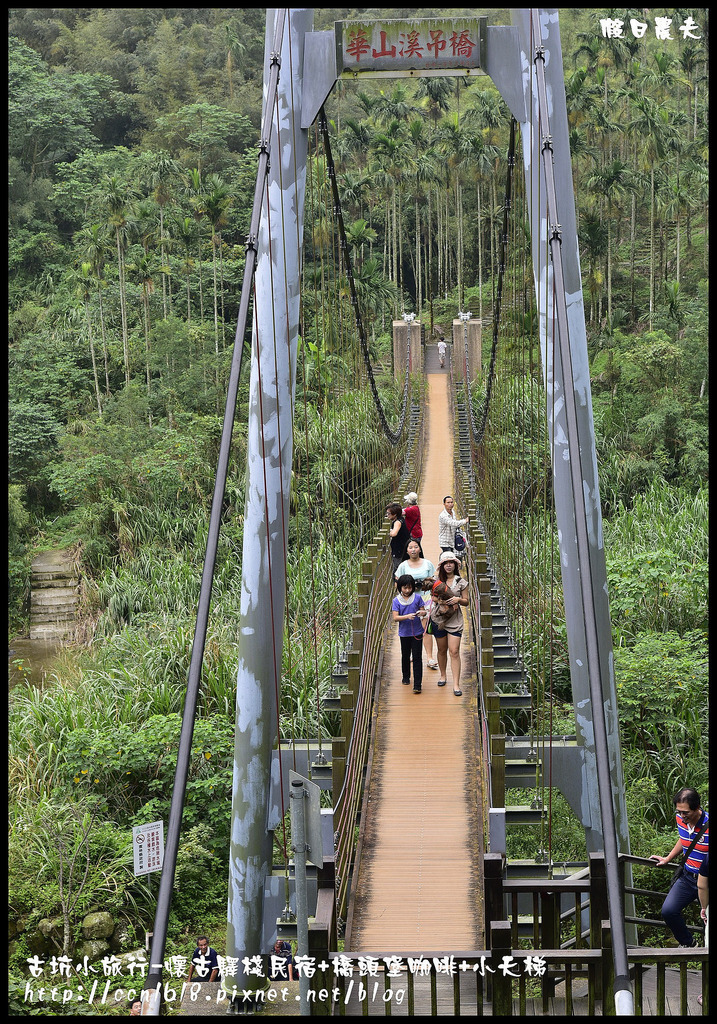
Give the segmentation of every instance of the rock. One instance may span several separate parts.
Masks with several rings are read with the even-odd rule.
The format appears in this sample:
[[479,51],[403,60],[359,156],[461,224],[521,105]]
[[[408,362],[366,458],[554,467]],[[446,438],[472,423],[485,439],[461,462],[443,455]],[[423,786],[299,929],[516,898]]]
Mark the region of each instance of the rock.
[[82,922],[82,933],[84,938],[88,940],[99,939],[109,939],[113,934],[115,930],[115,922],[111,914],[105,911],[100,911],[86,915]]
[[98,961],[104,956],[110,952],[110,947],[108,942],[104,939],[91,939],[80,944],[75,951],[77,958],[82,961],[86,956],[89,963],[93,963]]
[[134,936],[131,929],[126,921],[120,921],[115,927],[110,940],[110,946],[113,952],[117,953],[128,946],[133,940]]
[[63,934],[63,924],[60,918],[54,919],[42,919],[38,924],[37,929],[27,935],[27,941],[30,954],[45,957],[62,950]]

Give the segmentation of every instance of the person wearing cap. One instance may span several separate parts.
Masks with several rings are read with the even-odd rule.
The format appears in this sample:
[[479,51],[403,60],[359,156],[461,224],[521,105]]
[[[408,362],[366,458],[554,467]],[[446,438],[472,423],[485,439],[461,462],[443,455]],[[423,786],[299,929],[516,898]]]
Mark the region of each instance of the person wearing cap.
[[433,635],[436,639],[439,674],[438,686],[445,686],[447,681],[447,661],[450,654],[454,696],[461,696],[461,660],[460,647],[464,623],[462,608],[468,606],[468,582],[459,575],[460,562],[454,551],[443,551],[438,561],[438,577],[454,595],[446,602],[433,602],[430,614]]
[[420,541],[423,535],[420,510],[418,506],[418,496],[416,492],[408,492],[404,497],[405,506],[403,509],[403,514],[406,525],[412,538]]
[[469,522],[468,518],[462,519],[456,519],[454,507],[455,505],[454,498],[450,495],[446,495],[443,502],[444,507],[439,516],[439,542],[442,552],[449,551],[455,555],[454,547],[456,530]]

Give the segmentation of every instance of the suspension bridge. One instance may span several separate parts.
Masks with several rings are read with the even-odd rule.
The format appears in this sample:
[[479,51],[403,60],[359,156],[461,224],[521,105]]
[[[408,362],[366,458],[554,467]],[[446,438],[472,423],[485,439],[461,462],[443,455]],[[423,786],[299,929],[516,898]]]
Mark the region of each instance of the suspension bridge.
[[[246,330],[252,334],[227,940],[229,1012],[246,1013],[264,1005],[268,983],[252,968],[278,935],[297,937],[299,955],[312,957],[316,973],[301,980],[300,1011],[317,1014],[707,1013],[706,949],[683,952],[638,945],[636,909],[619,743],[609,610],[557,10],[515,10],[512,26],[490,26],[484,17],[337,23],[333,30],[315,33],[309,9],[269,9],[267,15],[261,143],[244,279],[151,954],[149,1013],[159,1013],[163,953],[232,436]],[[511,123],[511,144],[501,171],[504,217],[497,248],[490,319],[459,309],[446,329],[451,357],[444,368],[436,360],[435,333],[411,313],[393,322],[391,365],[375,366],[365,298],[345,228],[324,105],[337,84],[365,78],[482,75],[494,80]],[[396,628],[389,611],[396,590],[384,508],[411,489],[419,494],[425,557],[438,561],[438,514],[448,493],[467,522],[468,544],[461,569],[469,585],[461,639],[461,695],[426,667],[420,695],[402,685]],[[586,862],[557,865],[551,857],[552,799],[559,790],[585,831]],[[554,736],[549,711],[560,671],[569,681],[576,726],[569,735]],[[285,693],[296,676],[314,683],[317,715],[292,706],[293,735],[286,736]],[[510,862],[505,836],[528,825],[539,830],[535,861]],[[309,833],[287,834],[293,797],[313,806]],[[340,423],[327,399],[318,418],[309,414],[305,396],[341,396],[349,412]],[[317,574],[336,580],[330,607],[317,604]],[[372,453],[367,471],[355,456],[363,441]],[[309,433],[319,437],[320,460],[311,462]],[[315,517],[328,529],[329,544],[311,526]]]

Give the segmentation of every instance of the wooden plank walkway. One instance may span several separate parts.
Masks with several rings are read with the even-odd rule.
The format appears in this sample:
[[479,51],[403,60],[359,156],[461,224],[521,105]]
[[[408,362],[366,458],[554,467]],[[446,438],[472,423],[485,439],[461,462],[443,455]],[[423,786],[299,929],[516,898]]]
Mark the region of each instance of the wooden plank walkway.
[[[345,948],[354,952],[384,949],[399,955],[404,951],[485,948],[482,903],[483,822],[476,751],[476,676],[467,629],[462,644],[462,697],[454,697],[449,660],[446,687],[437,687],[438,672],[424,666],[423,692],[415,695],[410,686],[402,686],[397,625],[391,624],[387,631],[366,810],[360,835],[360,862],[348,916]],[[424,472],[419,499],[422,518],[424,555],[438,564],[438,519],[444,497],[453,490],[453,433],[447,373],[429,374]]]

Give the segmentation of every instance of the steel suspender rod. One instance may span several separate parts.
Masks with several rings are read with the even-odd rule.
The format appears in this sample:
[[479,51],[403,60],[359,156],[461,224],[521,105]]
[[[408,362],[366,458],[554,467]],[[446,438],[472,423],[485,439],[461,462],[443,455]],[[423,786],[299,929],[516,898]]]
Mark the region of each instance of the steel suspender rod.
[[206,638],[213,581],[238,391],[242,366],[243,346],[257,256],[257,240],[266,178],[269,170],[270,133],[267,128],[275,105],[285,20],[285,9],[280,9],[275,28],[262,137],[260,141],[257,177],[249,234],[246,240],[246,260],[229,381],[201,583],[196,622],[178,750],[176,767],[150,954],[150,967],[145,987],[148,997],[147,1015],[159,1015],[161,1000],[161,983],[167,930],[175,873],[193,734]]
[[[614,989],[617,1015],[634,1014],[618,868],[618,851],[599,651],[599,637],[590,577],[590,572],[580,572],[580,582],[585,628],[590,696],[592,704],[599,797],[607,873],[607,887],[615,973]],[[558,217],[545,74],[545,57],[538,9],[530,9],[535,43],[534,59],[540,110],[544,124],[541,150],[546,186],[549,244],[553,268],[559,350],[566,384],[564,389],[565,409],[568,427],[569,459],[575,515],[577,544],[580,564],[588,568],[590,561],[590,553],[580,454],[567,309],[562,262],[562,238]]]

